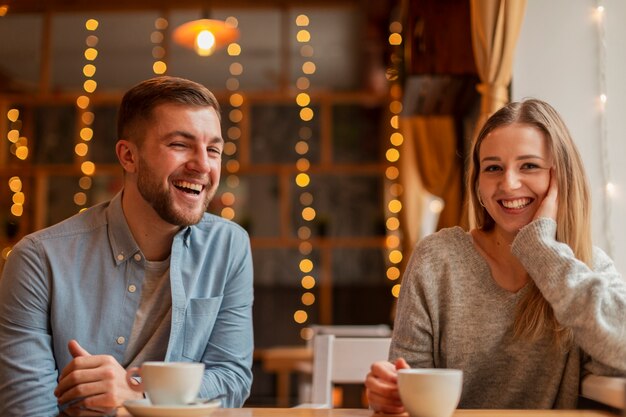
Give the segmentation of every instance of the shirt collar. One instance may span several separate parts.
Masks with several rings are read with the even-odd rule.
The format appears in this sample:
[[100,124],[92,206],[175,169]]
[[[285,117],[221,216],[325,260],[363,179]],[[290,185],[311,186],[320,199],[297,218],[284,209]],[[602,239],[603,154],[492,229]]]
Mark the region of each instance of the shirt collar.
[[133,237],[124,215],[121,202],[123,189],[111,200],[107,209],[106,214],[108,226],[108,231],[112,255],[117,266],[136,254],[140,253],[140,249]]
[[[122,209],[122,199],[123,189],[111,200],[106,211],[107,220],[109,227],[108,231],[113,258],[117,266],[129,258],[141,253],[140,249],[133,237]],[[185,247],[189,247],[193,226],[188,226],[181,229],[177,234],[175,238],[181,238]]]

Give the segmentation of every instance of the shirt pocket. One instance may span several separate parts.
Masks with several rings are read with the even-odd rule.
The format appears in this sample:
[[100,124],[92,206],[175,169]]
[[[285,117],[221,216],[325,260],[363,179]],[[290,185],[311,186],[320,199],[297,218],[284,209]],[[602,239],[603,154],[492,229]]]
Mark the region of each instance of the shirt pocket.
[[200,361],[209,341],[221,304],[223,296],[203,299],[191,299],[185,315],[184,333],[183,356],[194,361]]

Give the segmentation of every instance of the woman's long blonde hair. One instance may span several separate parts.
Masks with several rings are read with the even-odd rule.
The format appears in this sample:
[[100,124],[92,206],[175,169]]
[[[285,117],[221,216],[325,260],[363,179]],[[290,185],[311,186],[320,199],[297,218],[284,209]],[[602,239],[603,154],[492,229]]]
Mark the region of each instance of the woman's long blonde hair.
[[[529,99],[524,101],[510,103],[492,115],[481,129],[472,147],[468,179],[468,189],[470,196],[470,213],[473,213],[476,227],[486,231],[493,229],[495,222],[479,201],[477,192],[478,180],[480,171],[479,154],[482,142],[488,134],[498,128],[515,123],[530,125],[543,132],[554,160],[554,166],[558,189],[557,231],[555,239],[568,245],[578,259],[591,267],[592,255],[589,192],[589,188],[581,157],[563,120],[553,107],[547,103],[536,99]],[[518,304],[514,327],[515,337],[534,340],[549,331],[554,332],[556,344],[562,346],[568,345],[571,340],[571,331],[560,325],[555,316],[552,308],[531,280],[530,289]]]

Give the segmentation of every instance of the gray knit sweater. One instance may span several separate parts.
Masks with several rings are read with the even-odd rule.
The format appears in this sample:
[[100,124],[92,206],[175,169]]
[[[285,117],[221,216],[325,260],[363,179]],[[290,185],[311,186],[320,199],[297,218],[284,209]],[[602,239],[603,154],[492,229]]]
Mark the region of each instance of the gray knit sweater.
[[508,292],[497,285],[491,276],[488,264],[475,248],[471,235],[458,227],[443,230],[424,239],[416,246],[403,278],[390,353],[390,361],[403,356],[412,367],[458,368],[464,371],[463,390],[459,408],[576,408],[581,377],[588,372],[606,375],[626,375],[626,281],[618,273],[609,257],[598,248],[594,248],[593,271],[576,259],[568,246],[555,240],[556,224],[552,219],[542,218],[531,223],[520,231],[512,245],[512,252],[522,263],[546,299],[550,302],[560,323],[573,330],[576,345],[566,351],[556,349],[549,335],[537,341],[513,340],[512,333],[516,304],[528,290],[528,285],[515,293]]

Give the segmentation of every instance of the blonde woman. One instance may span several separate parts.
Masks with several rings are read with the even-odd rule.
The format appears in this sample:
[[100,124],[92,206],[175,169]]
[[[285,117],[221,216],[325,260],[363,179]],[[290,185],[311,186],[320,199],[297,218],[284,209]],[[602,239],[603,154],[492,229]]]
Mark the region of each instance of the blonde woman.
[[468,178],[468,190],[476,227],[468,233],[458,227],[443,230],[422,240],[416,247],[405,272],[397,312],[389,362],[374,363],[366,380],[370,405],[376,411],[395,413],[404,411],[397,389],[396,377],[398,368],[456,368],[465,371],[460,408],[576,408],[581,378],[587,373],[626,376],[626,280],[618,273],[609,257],[591,244],[589,190],[581,158],[566,127],[558,113],[547,103],[532,99],[507,105],[488,120],[474,143]]

